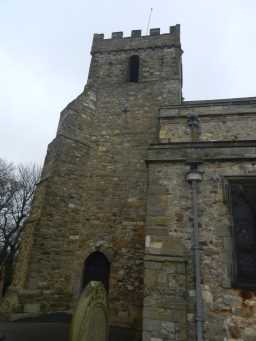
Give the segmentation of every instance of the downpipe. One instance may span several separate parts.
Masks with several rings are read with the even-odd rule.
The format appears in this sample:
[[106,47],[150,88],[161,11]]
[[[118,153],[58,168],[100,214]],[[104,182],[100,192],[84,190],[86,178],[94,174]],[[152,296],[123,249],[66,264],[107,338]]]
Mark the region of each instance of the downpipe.
[[196,298],[196,316],[195,320],[196,326],[196,341],[204,341],[203,334],[203,321],[204,323],[203,314],[203,304],[201,284],[200,258],[199,228],[198,215],[198,186],[202,179],[202,174],[198,170],[197,163],[191,163],[190,170],[187,175],[186,179],[191,186],[192,198],[192,213],[193,225],[192,244],[193,256],[194,260],[195,280],[195,284],[196,290],[195,294]]

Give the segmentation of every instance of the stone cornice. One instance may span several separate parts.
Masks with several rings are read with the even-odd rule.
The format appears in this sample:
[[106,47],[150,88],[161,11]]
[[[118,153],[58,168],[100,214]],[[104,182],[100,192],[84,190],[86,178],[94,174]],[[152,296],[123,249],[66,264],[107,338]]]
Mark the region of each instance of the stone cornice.
[[256,97],[246,97],[242,98],[226,98],[222,99],[206,100],[185,101],[177,105],[170,105],[166,107],[161,107],[161,109],[169,109],[167,108],[173,109],[177,109],[191,107],[197,107],[212,106],[233,105],[238,105],[255,104],[256,106]]
[[137,46],[139,47],[121,48],[111,48],[105,51],[106,50],[93,50],[91,51],[91,55],[99,54],[103,54],[117,52],[122,52],[133,51],[153,49],[167,49],[174,48],[179,49],[182,54],[183,52],[183,51],[180,44],[167,44],[165,45],[157,46],[141,47]]
[[[232,117],[238,117],[243,118],[241,117],[248,118],[255,118],[256,116],[256,107],[254,112],[247,111],[233,112],[221,112],[213,113],[209,112],[201,113],[200,111],[200,119],[207,118],[208,118],[212,119],[217,118],[217,119],[225,117],[225,118]],[[186,119],[187,121],[188,117],[188,110],[184,111],[184,113],[171,113],[161,112],[160,110],[159,118],[162,120]]]
[[210,162],[226,162],[240,160],[256,160],[256,140],[252,141],[241,141],[237,142],[233,141],[219,142],[211,142],[175,143],[167,144],[151,145],[148,151],[146,162],[188,162],[192,160]]

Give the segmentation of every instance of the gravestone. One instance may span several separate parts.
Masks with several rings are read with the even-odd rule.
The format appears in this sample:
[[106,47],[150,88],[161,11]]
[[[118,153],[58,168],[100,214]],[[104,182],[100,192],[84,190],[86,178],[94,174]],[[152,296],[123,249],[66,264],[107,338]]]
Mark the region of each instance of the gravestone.
[[109,336],[108,317],[108,309],[107,294],[106,290],[104,286],[101,282],[91,281],[86,287],[81,295],[76,309],[74,315],[72,322],[71,331],[71,341],[107,341]]

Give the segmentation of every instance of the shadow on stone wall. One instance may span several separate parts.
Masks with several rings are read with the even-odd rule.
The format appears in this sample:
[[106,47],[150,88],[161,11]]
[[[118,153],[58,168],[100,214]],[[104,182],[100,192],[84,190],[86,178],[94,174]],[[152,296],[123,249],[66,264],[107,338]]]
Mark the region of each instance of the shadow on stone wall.
[[110,329],[110,336],[109,341],[121,341],[119,340],[126,341],[142,341],[141,335],[136,331],[131,329],[126,328],[112,327]]

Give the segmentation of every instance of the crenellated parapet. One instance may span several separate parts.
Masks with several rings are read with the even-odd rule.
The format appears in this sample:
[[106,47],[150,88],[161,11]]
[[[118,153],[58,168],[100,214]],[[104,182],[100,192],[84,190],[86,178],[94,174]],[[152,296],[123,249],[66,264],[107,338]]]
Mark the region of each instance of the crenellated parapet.
[[174,26],[170,26],[169,33],[165,33],[161,34],[160,28],[151,28],[148,35],[142,35],[142,30],[132,30],[130,36],[124,38],[123,32],[112,32],[111,38],[106,38],[104,34],[94,34],[92,49],[92,54],[104,52],[109,51],[115,51],[137,49],[155,48],[176,47],[180,48],[180,25],[176,25]]

